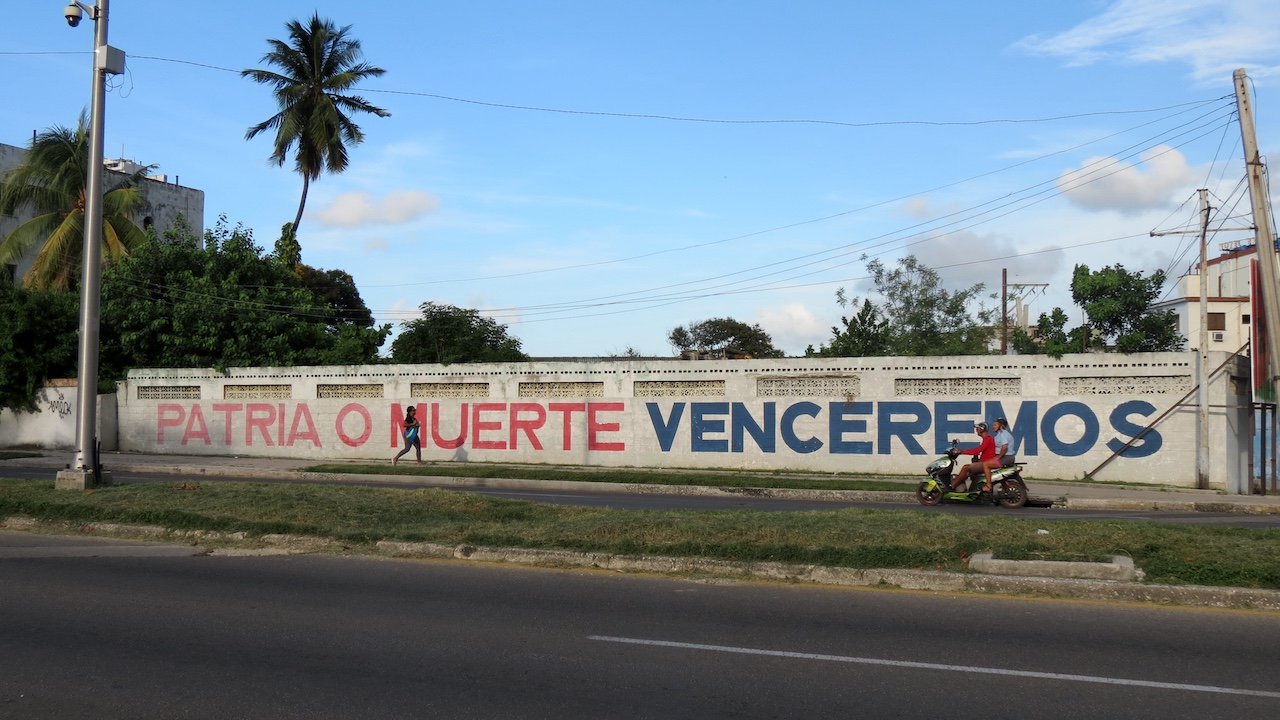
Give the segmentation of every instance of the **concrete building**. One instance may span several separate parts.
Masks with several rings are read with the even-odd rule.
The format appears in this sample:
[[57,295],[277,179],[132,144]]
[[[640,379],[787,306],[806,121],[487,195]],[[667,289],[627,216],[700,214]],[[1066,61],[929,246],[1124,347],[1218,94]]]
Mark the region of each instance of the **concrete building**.
[[1250,270],[1251,261],[1257,258],[1257,246],[1251,244],[1227,243],[1221,246],[1222,254],[1207,261],[1207,276],[1201,279],[1198,263],[1189,272],[1178,279],[1169,299],[1153,304],[1154,310],[1173,310],[1178,316],[1178,331],[1186,337],[1190,348],[1196,348],[1199,342],[1200,324],[1200,284],[1203,280],[1207,285],[1207,299],[1209,342],[1208,351],[1237,352],[1249,341],[1252,320]]
[[[141,227],[154,227],[157,235],[172,227],[179,214],[185,218],[197,238],[203,235],[204,191],[179,185],[177,175],[171,183],[166,175],[149,175],[140,183],[145,197],[143,205],[132,219]],[[106,172],[105,185],[110,190],[128,175],[145,168],[131,160],[116,159],[105,161]],[[0,178],[22,163],[27,151],[22,148],[0,143]],[[4,237],[35,215],[30,209],[24,209],[16,215],[0,215],[0,238]],[[5,269],[12,277],[21,278],[30,266],[34,257],[34,253]]]

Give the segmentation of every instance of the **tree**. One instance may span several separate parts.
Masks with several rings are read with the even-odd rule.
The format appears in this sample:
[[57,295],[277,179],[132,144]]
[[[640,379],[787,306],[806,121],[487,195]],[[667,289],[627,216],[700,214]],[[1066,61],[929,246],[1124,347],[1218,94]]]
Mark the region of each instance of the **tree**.
[[30,289],[17,286],[6,277],[0,277],[0,407],[23,411],[35,411],[36,391],[50,378],[76,377],[78,350],[78,302],[73,294],[59,291]]
[[[833,357],[875,355],[919,356],[985,354],[994,332],[995,310],[984,307],[979,299],[985,286],[981,283],[956,291],[946,290],[937,272],[919,263],[915,256],[907,255],[893,269],[874,259],[867,266],[875,286],[875,291],[884,301],[878,305],[865,298],[857,316],[841,318],[844,328],[834,327],[831,344],[820,346],[819,350],[807,349],[806,356]],[[843,307],[851,306],[842,287],[837,293],[837,302]],[[977,301],[977,310],[970,310]]]
[[1067,316],[1063,309],[1055,307],[1049,315],[1042,313],[1038,319],[1036,336],[1032,337],[1020,327],[1015,327],[1010,336],[1010,342],[1017,354],[1047,354],[1057,359],[1070,352],[1081,352],[1085,347],[1085,337],[1089,330],[1087,326],[1080,326],[1070,331],[1066,331]]
[[301,263],[300,258],[301,251],[290,223],[285,223],[271,257],[284,268],[294,273],[304,287],[310,290],[317,303],[329,309],[325,321],[331,330],[335,331],[342,326],[349,325],[359,328],[371,328],[374,324],[374,318],[362,298],[352,276],[344,270],[323,270]]
[[1071,330],[1066,330],[1067,314],[1060,308],[1055,308],[1050,315],[1041,314],[1034,339],[1018,327],[1011,335],[1012,346],[1020,354],[1048,354],[1058,359],[1067,352],[1081,352],[1095,345],[1104,347],[1110,342],[1115,349],[1126,353],[1182,350],[1186,341],[1178,332],[1177,315],[1172,311],[1154,311],[1151,306],[1158,298],[1166,278],[1162,270],[1144,279],[1141,272],[1129,272],[1118,264],[1094,272],[1084,265],[1078,265],[1074,268],[1071,286],[1073,301],[1086,311],[1087,322]]
[[204,249],[182,228],[166,231],[165,241],[146,246],[103,274],[102,365],[113,378],[134,367],[206,367],[359,364],[376,362],[378,349],[390,332],[389,324],[375,329],[348,323],[330,324],[334,313],[289,269],[254,245],[252,232],[240,226],[228,228],[224,217],[206,232]]
[[[40,248],[22,282],[28,287],[68,290],[78,278],[83,249],[89,133],[86,117],[82,114],[75,129],[56,125],[35,137],[22,163],[7,174],[0,189],[0,214],[15,214],[24,207],[33,209],[36,216],[15,229],[0,242],[0,264],[17,261],[38,244]],[[134,185],[143,171],[122,181],[103,195],[102,249],[106,265],[117,262],[133,250],[149,241],[147,234],[130,219],[144,200],[142,190]]]
[[303,178],[301,201],[291,230],[296,234],[305,206],[310,182],[319,178],[323,172],[342,173],[348,165],[347,144],[356,145],[364,140],[363,131],[349,118],[349,113],[362,112],[387,117],[391,113],[367,102],[362,97],[345,94],[363,79],[384,75],[384,70],[363,62],[360,41],[348,36],[351,25],[338,28],[329,20],[320,19],[317,12],[306,25],[296,19],[287,23],[289,42],[273,39],[268,40],[271,50],[262,57],[261,62],[281,69],[280,73],[262,69],[245,69],[240,75],[271,87],[279,110],[276,114],[246,131],[247,140],[273,128],[276,132],[271,162],[281,167],[290,153],[294,151],[295,169]]
[[324,321],[331,329],[346,324],[367,329],[374,325],[374,319],[371,312],[362,299],[353,277],[344,270],[336,269],[329,270],[319,269],[300,263],[295,271],[301,285],[309,290],[318,304],[327,309]]
[[397,363],[436,363],[441,364],[523,361],[529,359],[521,350],[521,341],[507,334],[507,328],[490,318],[481,316],[477,310],[460,308],[453,305],[428,301],[421,305],[422,317],[402,324],[402,332],[393,342],[391,348],[391,361]]
[[692,322],[687,326],[678,326],[670,331],[668,340],[680,352],[691,350],[708,352],[735,350],[754,358],[780,358],[785,356],[784,352],[774,347],[770,335],[757,324],[752,325],[730,318],[713,318],[697,322]]
[[[953,292],[944,288],[937,272],[923,265],[911,254],[898,261],[897,267],[889,268],[876,259],[868,263],[877,292],[885,300],[879,307],[880,313],[888,322],[888,354],[904,356],[955,355],[984,354],[988,352],[988,344],[994,333],[995,309],[982,307],[980,299],[985,286],[982,282]],[[980,303],[975,311],[970,308],[976,302]]]
[[[831,345],[821,345],[816,352],[810,345],[806,350],[806,357],[861,357],[885,355],[888,351],[890,334],[889,321],[882,318],[876,306],[868,299],[864,299],[860,311],[851,317],[841,316],[842,327],[832,327],[833,337]],[[846,297],[843,289],[838,289],[837,294],[837,301],[843,308],[855,304]]]
[[1117,349],[1124,353],[1169,351],[1182,350],[1186,340],[1179,333],[1176,313],[1171,310],[1155,311],[1151,306],[1160,296],[1166,277],[1162,270],[1158,270],[1149,277],[1144,278],[1141,272],[1127,272],[1119,263],[1093,272],[1085,265],[1077,265],[1074,270],[1071,286],[1073,301],[1084,309],[1088,319],[1087,324],[1106,341],[1112,342]]

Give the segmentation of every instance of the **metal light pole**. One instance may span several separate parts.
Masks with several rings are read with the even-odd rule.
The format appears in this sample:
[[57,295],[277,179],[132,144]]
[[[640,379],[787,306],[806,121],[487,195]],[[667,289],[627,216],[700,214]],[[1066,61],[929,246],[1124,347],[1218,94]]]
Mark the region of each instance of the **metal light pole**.
[[103,477],[97,459],[97,406],[101,273],[101,244],[103,220],[104,126],[106,74],[119,74],[123,69],[123,53],[107,45],[109,0],[98,0],[92,7],[76,0],[66,7],[64,15],[69,25],[77,27],[84,12],[95,22],[94,58],[90,126],[90,142],[86,186],[79,335],[77,451],[72,468],[58,473],[57,486],[61,489],[84,489],[110,480]]

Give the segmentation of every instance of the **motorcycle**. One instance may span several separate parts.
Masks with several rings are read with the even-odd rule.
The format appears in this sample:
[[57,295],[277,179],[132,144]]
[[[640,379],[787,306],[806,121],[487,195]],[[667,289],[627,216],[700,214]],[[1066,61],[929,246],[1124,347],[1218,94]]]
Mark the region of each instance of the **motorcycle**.
[[959,453],[958,440],[953,439],[950,447],[943,456],[929,463],[926,468],[928,478],[920,483],[916,490],[917,499],[922,505],[933,506],[945,501],[979,504],[990,502],[1012,509],[1020,508],[1026,504],[1028,492],[1021,475],[1022,463],[1016,463],[1012,466],[992,470],[992,493],[986,493],[983,489],[985,479],[982,473],[969,476],[970,490],[961,492],[955,490],[950,486]]

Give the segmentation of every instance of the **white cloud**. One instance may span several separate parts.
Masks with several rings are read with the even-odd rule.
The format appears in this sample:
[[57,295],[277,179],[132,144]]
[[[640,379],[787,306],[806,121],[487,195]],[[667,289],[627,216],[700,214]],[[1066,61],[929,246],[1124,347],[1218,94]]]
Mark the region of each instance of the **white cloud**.
[[363,248],[367,251],[375,251],[384,250],[389,247],[389,243],[382,237],[374,237],[366,241]]
[[1058,179],[1057,186],[1071,204],[1090,210],[1112,210],[1127,214],[1134,214],[1145,210],[1169,207],[1176,202],[1177,195],[1194,184],[1196,180],[1181,153],[1167,146],[1158,146],[1140,155],[1143,167],[1106,157],[1096,157],[1086,160],[1079,168],[1065,172]]
[[784,351],[789,355],[800,355],[808,345],[812,344],[815,348],[820,344],[831,339],[830,323],[822,321],[802,303],[792,302],[775,309],[758,309],[756,322],[771,336],[774,346]]
[[928,195],[917,195],[908,199],[901,204],[900,209],[904,214],[912,217],[927,218],[932,216],[933,212]]
[[1280,47],[1280,7],[1271,0],[1118,0],[1101,13],[1064,32],[1052,35],[1038,34],[1023,39],[1014,45],[1014,49],[1031,54],[1066,58],[1069,65],[1086,65],[1112,59],[1134,62],[1182,62],[1191,66],[1191,75],[1198,82],[1220,84],[1238,67],[1247,67],[1254,78],[1280,75],[1277,52]]
[[391,192],[376,200],[367,192],[362,191],[347,193],[337,196],[317,213],[318,220],[326,226],[350,228],[371,225],[407,223],[437,209],[441,203],[437,195],[417,190],[400,190]]

